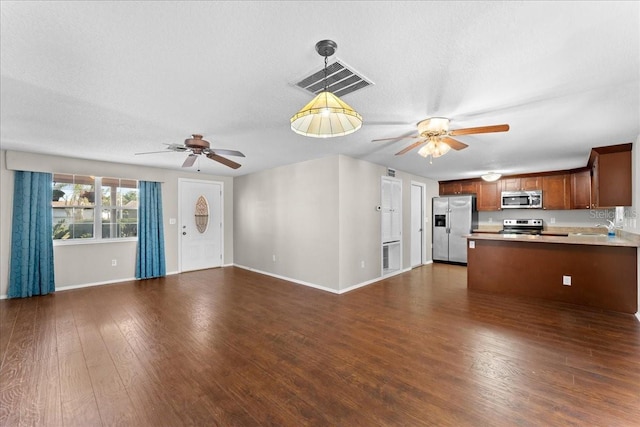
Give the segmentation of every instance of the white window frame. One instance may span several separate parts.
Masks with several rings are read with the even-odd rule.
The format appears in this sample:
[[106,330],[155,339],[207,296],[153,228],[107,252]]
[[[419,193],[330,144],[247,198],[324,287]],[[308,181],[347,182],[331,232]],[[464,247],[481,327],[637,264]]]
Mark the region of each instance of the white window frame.
[[[109,243],[138,242],[138,234],[134,237],[116,237],[102,238],[102,212],[105,207],[102,204],[102,179],[106,177],[94,176],[94,187],[95,197],[93,207],[87,207],[94,210],[93,227],[93,237],[89,238],[81,238],[59,239],[52,239],[54,246],[78,245],[87,244],[102,244]],[[136,188],[138,191],[138,201],[139,199],[139,180],[117,177],[119,178],[109,176],[108,178],[123,180],[123,179],[136,181]],[[126,209],[122,206],[117,206],[111,205],[106,208],[113,208],[117,210],[121,210]],[[136,209],[137,223],[139,226],[139,205]],[[88,176],[83,174],[65,174],[63,175],[84,176]],[[54,208],[52,204],[51,209],[52,216]]]

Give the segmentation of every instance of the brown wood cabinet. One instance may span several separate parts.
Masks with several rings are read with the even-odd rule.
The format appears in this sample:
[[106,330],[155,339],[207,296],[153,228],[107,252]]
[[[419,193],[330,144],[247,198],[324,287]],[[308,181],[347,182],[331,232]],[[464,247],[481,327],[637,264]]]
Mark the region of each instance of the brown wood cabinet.
[[558,210],[570,209],[571,204],[570,199],[570,188],[571,180],[569,174],[559,174],[557,175],[546,175],[542,177],[543,205],[543,209]]
[[573,172],[571,175],[571,202],[570,209],[587,209],[591,208],[591,169],[585,169],[585,170]]
[[632,181],[631,177],[632,163],[632,158],[631,153],[632,143],[613,146],[595,148],[592,150],[589,163],[591,167],[591,202],[593,208],[608,208],[618,206],[631,206],[632,202]]
[[[636,274],[637,256],[637,248],[632,247],[553,243],[538,241],[497,240],[484,238],[479,234],[474,240],[474,249],[468,246],[467,285],[468,289],[510,295],[548,299],[626,313],[636,313],[638,306],[638,294]],[[562,286],[563,276],[571,276],[573,282],[571,286]]]
[[543,208],[556,210],[571,209],[608,208],[616,206],[630,206],[632,202],[631,155],[632,143],[601,147],[592,149],[588,165],[584,168],[571,171],[553,171],[536,174],[505,177],[495,183],[474,179],[440,182],[440,195],[477,194],[477,207],[479,211],[501,211],[501,191],[520,191],[543,190]]
[[501,186],[499,181],[493,182],[478,182],[477,203],[477,211],[497,211],[501,209]]
[[439,184],[439,194],[442,195],[471,194],[477,194],[477,190],[478,182],[476,181],[465,180],[463,181],[455,181],[443,182]]
[[542,187],[541,177],[537,176],[529,176],[531,177],[504,178],[500,180],[501,186],[501,191],[521,191],[540,190]]

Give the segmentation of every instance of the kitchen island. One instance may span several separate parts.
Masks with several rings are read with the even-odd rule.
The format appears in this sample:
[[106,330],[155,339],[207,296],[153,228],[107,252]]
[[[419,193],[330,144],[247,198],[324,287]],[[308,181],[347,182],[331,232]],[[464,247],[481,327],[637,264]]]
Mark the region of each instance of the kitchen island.
[[626,313],[636,313],[638,304],[637,271],[638,242],[618,237],[583,235],[556,236],[476,233],[467,236],[467,267],[468,289],[504,294],[547,299]]

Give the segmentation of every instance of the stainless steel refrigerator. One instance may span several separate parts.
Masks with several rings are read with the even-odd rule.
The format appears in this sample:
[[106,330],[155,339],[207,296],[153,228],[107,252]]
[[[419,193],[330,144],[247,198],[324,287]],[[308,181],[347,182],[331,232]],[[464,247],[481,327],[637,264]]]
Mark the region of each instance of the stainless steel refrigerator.
[[433,260],[467,264],[467,240],[464,236],[471,233],[473,229],[477,228],[478,218],[476,207],[476,197],[471,195],[434,197],[432,201],[433,223],[432,244]]

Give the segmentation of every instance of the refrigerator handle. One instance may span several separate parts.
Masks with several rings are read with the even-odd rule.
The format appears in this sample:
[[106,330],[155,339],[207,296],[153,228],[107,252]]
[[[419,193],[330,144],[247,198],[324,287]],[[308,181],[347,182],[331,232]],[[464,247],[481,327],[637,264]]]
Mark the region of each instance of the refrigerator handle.
[[447,209],[446,218],[446,234],[450,234],[451,227],[450,226],[450,215],[451,209],[449,208]]

